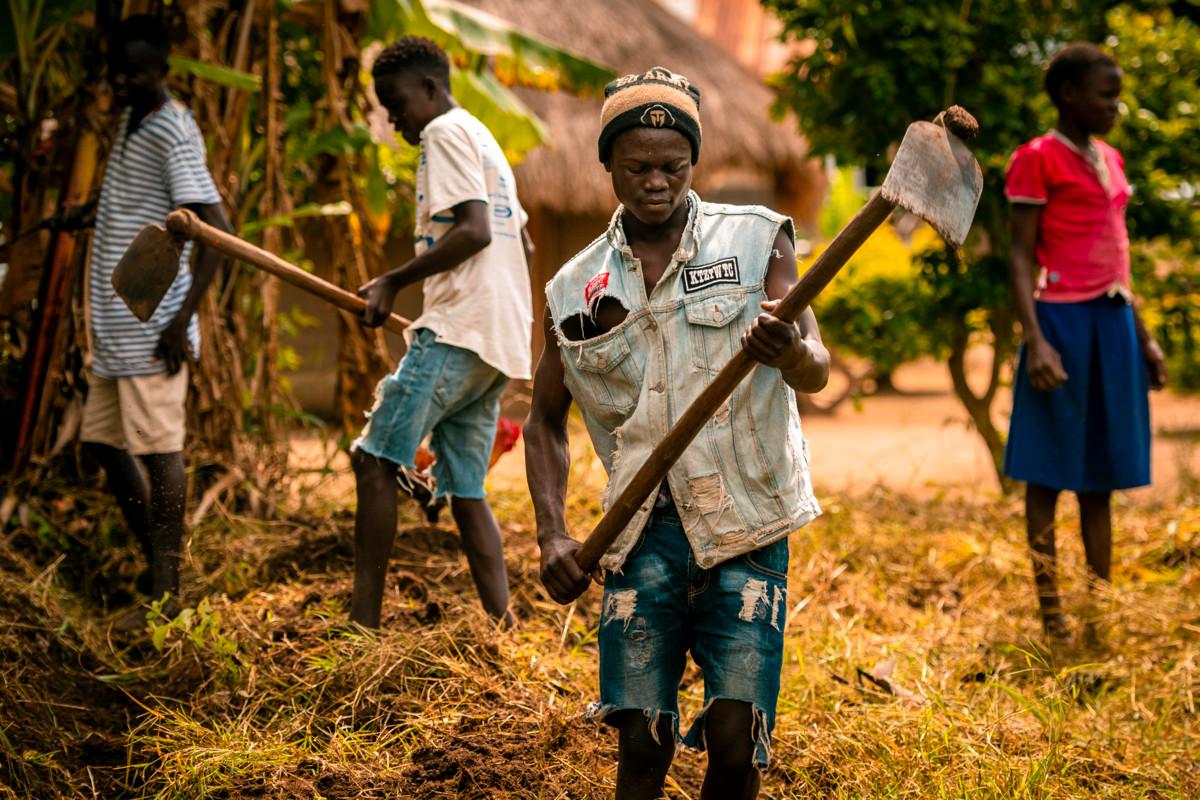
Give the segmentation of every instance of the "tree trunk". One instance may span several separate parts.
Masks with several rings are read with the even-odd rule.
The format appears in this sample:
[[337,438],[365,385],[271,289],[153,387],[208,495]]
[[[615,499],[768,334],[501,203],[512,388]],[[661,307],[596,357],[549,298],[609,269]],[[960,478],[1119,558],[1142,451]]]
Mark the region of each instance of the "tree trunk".
[[992,362],[987,386],[982,395],[976,394],[967,381],[965,360],[969,343],[969,333],[964,326],[955,338],[947,363],[955,393],[966,410],[974,427],[983,440],[991,456],[998,483],[1002,492],[1007,494],[1014,490],[1016,484],[1003,473],[1005,437],[995,425],[992,418],[992,406],[1002,378],[1002,369],[1012,352],[1011,335],[1011,321],[1006,314],[994,311],[988,319],[992,334]]

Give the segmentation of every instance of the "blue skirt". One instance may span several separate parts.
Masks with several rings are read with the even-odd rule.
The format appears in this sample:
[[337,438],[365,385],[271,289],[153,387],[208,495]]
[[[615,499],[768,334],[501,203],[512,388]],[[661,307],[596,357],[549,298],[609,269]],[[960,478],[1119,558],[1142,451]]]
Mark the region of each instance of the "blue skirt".
[[1133,309],[1122,300],[1105,296],[1082,303],[1037,303],[1036,312],[1045,338],[1059,352],[1068,380],[1053,392],[1037,391],[1028,380],[1025,349],[1021,349],[1014,384],[1013,407],[1004,465],[1005,474],[1015,479],[1060,490],[1079,492],[1105,492],[1150,484],[1149,375],[1135,331]]

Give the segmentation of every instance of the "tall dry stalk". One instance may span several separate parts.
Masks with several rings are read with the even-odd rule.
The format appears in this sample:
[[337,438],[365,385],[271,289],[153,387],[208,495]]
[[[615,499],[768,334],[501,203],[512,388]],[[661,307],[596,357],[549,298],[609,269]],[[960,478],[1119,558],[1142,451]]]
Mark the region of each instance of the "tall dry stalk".
[[[281,63],[278,40],[278,19],[275,7],[271,5],[268,11],[266,74],[263,89],[263,112],[265,119],[265,189],[260,213],[271,216],[290,213],[294,209],[284,181],[280,96],[279,92]],[[279,341],[278,322],[280,283],[275,276],[262,275],[259,289],[261,300],[261,338],[255,372],[252,379],[250,394],[261,418],[261,435],[266,445],[280,440],[281,433],[280,419],[269,410],[276,405],[279,392],[276,362]],[[270,226],[264,231],[263,246],[271,252],[281,256],[284,250],[283,231],[280,226]]]
[[[88,242],[87,236],[58,232],[47,238],[30,236],[8,252],[9,272],[0,295],[5,321],[1,332],[12,355],[23,359],[16,395],[8,411],[13,417],[3,436],[2,466],[19,476],[32,461],[39,470],[62,422],[69,428],[79,423],[79,362],[66,374],[67,353],[78,353],[72,305]],[[44,105],[56,102],[60,88],[46,76],[47,66],[72,57],[65,27],[47,38],[35,27],[13,33],[27,50],[36,46],[39,51],[16,61],[12,116],[17,122],[17,139],[28,149],[30,158],[15,160],[16,212],[12,221],[17,231],[28,230],[57,208],[84,204],[96,190],[106,145],[103,132],[110,124],[111,95],[95,85],[96,63],[102,56],[101,36],[94,36],[88,48],[93,58],[86,89],[76,92],[52,127],[43,116]],[[37,267],[41,267],[35,303],[24,294]],[[59,186],[57,165],[64,162],[70,165]]]
[[[363,412],[372,406],[374,385],[391,369],[391,359],[382,329],[367,330],[350,314],[341,311],[338,316],[338,371],[335,390],[335,409],[344,435],[351,435],[362,426]],[[340,199],[351,201],[352,213],[344,218],[334,218],[330,220],[334,258],[334,281],[353,290],[383,271],[383,254],[381,244],[372,238],[370,225],[365,224],[367,202],[352,180],[353,171],[364,169],[361,158],[346,156],[331,163],[331,184],[337,187]],[[348,130],[351,125],[349,109],[360,101],[364,88],[359,80],[360,58],[354,43],[360,39],[364,15],[342,10],[334,0],[325,0],[323,7],[323,74],[326,90],[325,102],[329,127],[339,126]]]

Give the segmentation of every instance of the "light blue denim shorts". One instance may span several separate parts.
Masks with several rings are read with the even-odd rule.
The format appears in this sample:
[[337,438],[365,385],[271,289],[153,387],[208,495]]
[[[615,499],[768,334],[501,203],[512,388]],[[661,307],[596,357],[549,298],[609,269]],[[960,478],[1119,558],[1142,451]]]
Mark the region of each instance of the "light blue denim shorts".
[[789,552],[787,538],[706,569],[698,566],[673,503],[654,512],[641,537],[619,572],[606,572],[598,639],[600,652],[600,702],[591,706],[589,717],[603,722],[617,711],[640,711],[653,727],[662,714],[670,716],[677,741],[698,750],[705,750],[703,713],[684,737],[679,736],[678,692],[688,652],[702,671],[705,691],[704,711],[717,699],[743,701],[753,707],[756,766],[764,770],[768,765],[783,660]]
[[432,433],[431,447],[436,457],[432,470],[437,482],[436,495],[475,499],[484,498],[484,482],[495,437],[500,408],[499,399],[509,379],[473,352],[440,342],[432,329],[418,329],[395,373],[384,378],[377,387],[375,405],[368,414],[368,422],[352,449],[413,469],[415,453],[425,437]]

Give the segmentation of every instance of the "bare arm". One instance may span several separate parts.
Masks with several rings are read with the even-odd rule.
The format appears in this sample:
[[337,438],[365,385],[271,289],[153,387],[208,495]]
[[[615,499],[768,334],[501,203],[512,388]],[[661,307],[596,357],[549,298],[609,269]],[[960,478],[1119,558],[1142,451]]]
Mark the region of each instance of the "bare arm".
[[563,370],[556,336],[547,310],[544,326],[545,346],[536,370],[530,414],[525,427],[525,447],[527,479],[534,508],[541,559],[540,573],[543,584],[556,602],[568,604],[588,588],[589,578],[579,568],[573,555],[581,544],[567,533],[564,509],[569,463],[567,420],[572,398],[563,380]]
[[452,207],[454,223],[444,236],[410,261],[376,278],[359,288],[357,294],[367,300],[362,322],[371,327],[380,326],[391,312],[396,295],[402,288],[458,266],[488,246],[491,241],[491,230],[488,215],[488,205],[482,201],[471,200]]
[[1063,369],[1059,354],[1044,338],[1037,319],[1034,295],[1035,249],[1041,210],[1039,205],[1015,202],[1011,207],[1010,227],[1012,242],[1009,275],[1011,291],[1016,312],[1021,325],[1026,351],[1027,370],[1032,384],[1037,390],[1050,391],[1062,385],[1069,378]]
[[[216,275],[219,267],[229,259],[219,251],[202,243],[197,243],[197,253],[192,270],[192,282],[183,303],[175,316],[163,331],[155,350],[155,356],[166,363],[168,374],[174,375],[179,371],[188,356],[187,331],[191,320]],[[226,233],[232,233],[232,227],[220,203],[210,204],[192,203],[183,206],[195,212],[202,221]]]
[[1158,390],[1165,388],[1168,377],[1164,353],[1145,325],[1139,310],[1140,303],[1134,303],[1133,311],[1136,334],[1148,369],[1151,389]]
[[1025,341],[1043,338],[1036,315],[1034,296],[1034,276],[1036,269],[1034,253],[1042,206],[1031,204],[1013,203],[1010,214],[1011,250],[1009,280],[1013,301]]
[[[229,259],[219,251],[200,242],[197,246],[197,256],[193,270],[191,287],[176,317],[185,325],[198,308],[199,304],[215,277],[219,267]],[[200,220],[226,233],[233,233],[232,227],[221,204],[190,204],[185,206],[196,213]]]
[[775,240],[773,254],[768,265],[765,288],[768,300],[762,303],[763,312],[752,324],[743,338],[743,346],[756,361],[780,369],[785,382],[797,392],[817,393],[827,384],[830,367],[830,356],[822,341],[816,319],[811,309],[806,309],[796,323],[788,323],[778,319],[770,313],[798,280],[794,247],[790,237],[781,229]]

